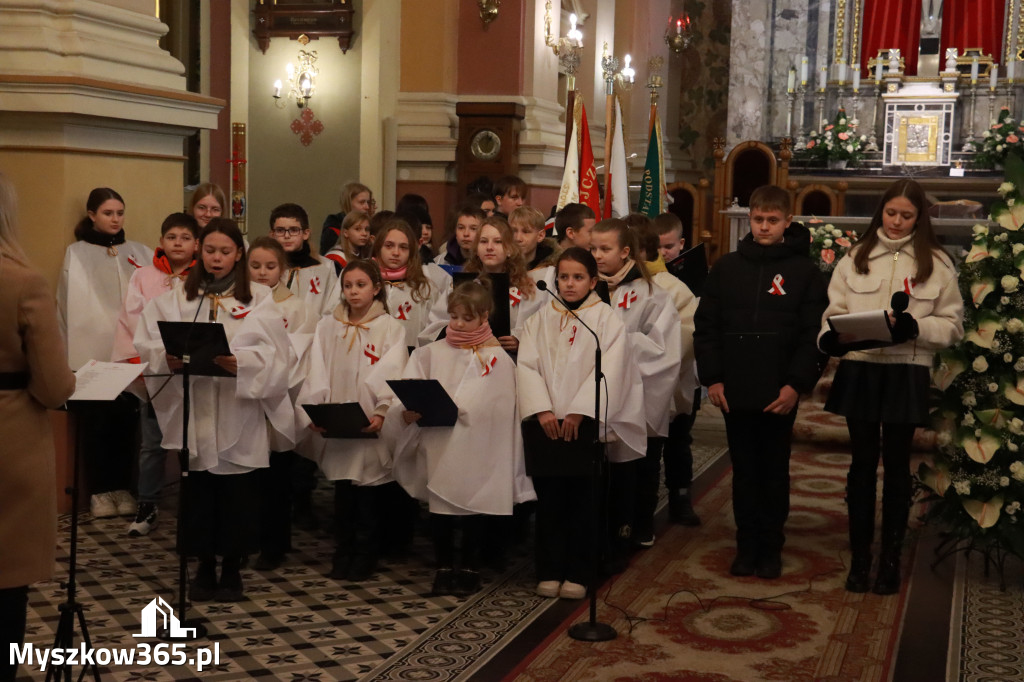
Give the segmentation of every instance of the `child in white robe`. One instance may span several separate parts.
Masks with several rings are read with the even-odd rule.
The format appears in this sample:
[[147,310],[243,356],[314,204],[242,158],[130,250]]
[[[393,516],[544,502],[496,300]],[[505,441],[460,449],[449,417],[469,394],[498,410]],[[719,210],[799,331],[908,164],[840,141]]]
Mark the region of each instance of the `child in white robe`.
[[621,219],[606,219],[595,224],[591,236],[591,251],[597,262],[600,278],[608,284],[612,309],[624,324],[643,382],[645,415],[648,432],[648,444],[645,459],[630,466],[612,467],[609,517],[612,524],[612,570],[624,567],[624,557],[630,542],[641,547],[651,547],[654,542],[654,518],[660,474],[661,451],[668,431],[674,396],[679,380],[682,357],[682,334],[678,314],[667,293],[653,283],[643,261],[634,259],[639,252],[636,233]]
[[[429,503],[437,566],[432,593],[465,596],[479,590],[481,551],[488,518],[511,516],[515,504],[537,499],[525,471],[516,400],[515,365],[490,331],[488,319],[494,301],[486,285],[469,281],[458,286],[448,299],[450,314],[446,338],[414,351],[406,368],[404,379],[437,379],[459,407],[458,421],[451,427],[420,427],[415,424],[422,416],[397,405],[391,411],[401,413],[402,419],[388,420],[388,434],[396,439],[395,476],[410,494]],[[455,536],[457,524],[462,527],[461,559],[456,563]],[[404,420],[406,427],[395,426]]]
[[[294,403],[308,370],[308,353],[319,317],[316,300],[300,297],[287,288],[283,277],[289,270],[288,256],[281,244],[272,237],[264,236],[256,239],[249,250],[248,265],[251,280],[271,288],[272,296],[298,361],[292,364],[289,379],[290,410],[294,410]],[[257,570],[274,570],[280,566],[286,552],[291,549],[292,482],[299,473],[296,469],[299,462],[309,462],[300,458],[293,449],[300,436],[301,426],[295,424],[292,433],[284,433],[271,426],[269,435],[271,448],[269,467],[260,471],[261,486],[260,527],[260,555],[253,566]]]
[[[182,368],[182,360],[165,353],[158,321],[222,323],[232,355],[216,357],[215,363],[231,376],[190,376],[189,446],[188,476],[183,478],[184,516],[179,522],[184,524],[181,552],[199,557],[199,567],[190,589],[191,601],[238,601],[245,598],[240,570],[243,555],[256,551],[259,538],[258,517],[259,469],[269,466],[269,447],[266,417],[286,433],[291,427],[292,414],[286,409],[289,369],[295,358],[269,288],[249,282],[242,234],[233,220],[214,217],[200,235],[200,258],[182,287],[159,296],[146,306],[135,334],[135,347],[156,374]],[[146,379],[164,438],[164,448],[179,450],[182,446],[183,396],[180,377]],[[218,555],[223,557],[219,579],[216,573]]]
[[406,344],[410,349],[416,346],[418,336],[427,324],[431,308],[439,298],[445,297],[451,286],[451,276],[439,268],[433,268],[442,279],[441,283],[431,280],[420,260],[415,235],[406,221],[398,217],[390,217],[384,224],[378,237],[374,240],[372,256],[380,267],[385,286],[389,310],[393,317],[400,322],[405,330]]
[[[379,433],[393,397],[386,380],[401,378],[408,357],[404,328],[388,313],[380,270],[373,261],[359,259],[349,263],[342,272],[343,301],[330,316],[324,317],[317,325],[310,354],[310,371],[299,395],[298,404],[359,403],[370,422],[363,432]],[[335,482],[335,520],[336,545],[329,578],[362,581],[369,579],[376,569],[382,542],[381,521],[387,512],[382,503],[381,487],[391,481],[391,455],[384,439],[324,439],[317,427],[310,426],[315,432],[303,453],[316,460],[327,479]],[[309,417],[302,412],[299,419],[310,425]]]
[[[109,188],[97,188],[90,192],[86,205],[87,215],[75,227],[76,242],[67,247],[57,290],[58,320],[68,353],[69,366],[76,370],[92,359],[107,361],[111,358],[118,317],[128,291],[129,282],[135,271],[151,262],[152,250],[142,244],[125,240],[124,222],[125,202],[117,192]],[[125,391],[116,400],[83,408],[78,418],[83,465],[87,486],[91,494],[90,507],[94,517],[134,516],[137,510],[135,502],[128,490],[131,486],[132,460],[135,455],[135,425],[139,418],[139,400],[133,395]]]
[[[161,227],[160,245],[154,254],[152,263],[135,271],[129,282],[128,291],[118,320],[111,360],[115,362],[139,362],[139,355],[133,344],[134,335],[144,307],[150,300],[181,285],[195,261],[195,255],[198,244],[199,226],[193,217],[184,213],[173,213],[166,218]],[[156,525],[158,517],[157,503],[164,481],[166,460],[159,423],[140,378],[141,387],[132,389],[143,401],[140,420],[141,442],[138,461],[138,507],[135,517],[128,530],[130,536],[145,536]]]
[[[642,458],[647,445],[643,403],[643,387],[624,327],[617,315],[593,291],[599,275],[593,255],[579,247],[570,247],[560,255],[557,264],[558,292],[564,303],[552,300],[526,322],[520,345],[517,372],[520,416],[524,419],[537,418],[546,435],[553,440],[576,440],[583,418],[595,419],[595,339],[583,323],[599,336],[602,355],[602,367],[608,391],[602,392],[598,431],[609,461],[623,463]],[[544,597],[583,598],[592,579],[596,548],[592,546],[590,526],[594,519],[589,476],[532,476],[538,498],[536,524],[537,593]]]
[[286,203],[273,208],[270,217],[270,236],[280,243],[288,257],[288,271],[282,277],[286,288],[300,298],[309,302],[320,316],[330,314],[340,301],[340,282],[332,263],[325,259],[319,259],[311,254],[308,213],[298,204]]
[[357,259],[369,257],[372,237],[370,230],[370,223],[371,215],[365,212],[357,211],[352,211],[345,215],[340,225],[338,242],[323,256],[334,265],[336,273],[340,274],[343,268],[350,262]]

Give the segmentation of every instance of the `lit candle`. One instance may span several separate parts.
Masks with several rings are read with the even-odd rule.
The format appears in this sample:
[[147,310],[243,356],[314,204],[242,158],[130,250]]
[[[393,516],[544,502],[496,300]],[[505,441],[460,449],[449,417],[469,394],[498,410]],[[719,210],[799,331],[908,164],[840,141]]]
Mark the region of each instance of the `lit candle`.
[[676,26],[676,31],[677,35],[681,35],[682,33],[682,23],[683,23],[682,19],[677,19]]
[[279,98],[281,94],[282,83],[280,79],[274,81],[274,98]]
[[859,92],[860,86],[860,81],[861,75],[859,66],[855,65],[853,73],[852,87],[854,92]]
[[800,81],[802,86],[806,86],[808,78],[808,60],[807,56],[801,56],[801,62]]
[[990,89],[994,91],[996,89],[998,82],[998,64],[993,63],[990,70],[990,79],[989,86],[990,84]]
[[794,90],[796,73],[795,70],[792,66],[788,71],[787,92],[791,94]]
[[977,83],[979,72],[979,64],[977,58],[973,58],[971,65],[971,71],[970,75],[971,79],[971,84],[973,85]]

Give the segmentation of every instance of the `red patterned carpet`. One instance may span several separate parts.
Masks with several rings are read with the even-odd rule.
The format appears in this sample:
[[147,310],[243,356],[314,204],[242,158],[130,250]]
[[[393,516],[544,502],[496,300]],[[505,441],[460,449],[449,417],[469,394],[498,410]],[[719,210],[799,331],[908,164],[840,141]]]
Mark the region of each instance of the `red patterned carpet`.
[[587,617],[584,606],[505,679],[521,681],[592,680],[623,682],[749,682],[753,680],[886,680],[895,653],[907,590],[890,597],[851,594],[843,589],[848,559],[843,492],[849,457],[821,446],[801,445],[792,458],[792,495],[782,578],[774,581],[728,576],[728,567],[734,555],[729,475],[723,476],[701,499],[697,507],[706,524],[696,530],[674,526],[664,528],[654,548],[637,555],[628,571],[600,592],[599,620],[612,624],[620,634],[614,641],[597,644],[576,642],[565,634],[566,627]]

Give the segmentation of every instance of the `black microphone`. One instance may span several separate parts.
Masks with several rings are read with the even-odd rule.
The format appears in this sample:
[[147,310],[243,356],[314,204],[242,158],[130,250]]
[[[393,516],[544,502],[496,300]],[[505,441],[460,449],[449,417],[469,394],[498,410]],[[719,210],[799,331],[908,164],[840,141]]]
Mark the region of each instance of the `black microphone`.
[[897,291],[892,294],[891,301],[891,307],[894,314],[904,313],[908,309],[910,300],[908,294],[904,291]]
[[[594,336],[598,349],[600,349],[600,340],[596,332],[587,325],[566,302],[548,288],[547,280],[541,279],[536,284],[538,289],[546,292],[562,305],[575,319],[579,321],[581,325]],[[598,367],[598,374],[600,374],[600,368]]]

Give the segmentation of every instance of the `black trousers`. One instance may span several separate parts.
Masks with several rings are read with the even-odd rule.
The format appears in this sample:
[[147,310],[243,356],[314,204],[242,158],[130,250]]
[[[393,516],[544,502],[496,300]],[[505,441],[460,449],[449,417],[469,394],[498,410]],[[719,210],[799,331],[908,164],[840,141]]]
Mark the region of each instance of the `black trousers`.
[[259,548],[260,469],[242,474],[220,475],[204,471],[191,472],[183,481],[185,535],[183,539],[185,553],[189,556],[209,557],[214,555],[237,556],[256,552]]
[[122,393],[114,401],[92,404],[82,408],[76,407],[81,461],[90,494],[104,493],[116,490],[131,490],[133,465],[137,457],[136,434],[139,422],[139,400],[131,394]]
[[11,661],[10,644],[23,645],[27,615],[28,593],[27,586],[0,589],[0,644],[3,648],[0,658],[0,682],[14,682],[16,675],[16,667]]
[[[437,568],[455,568],[457,563],[460,568],[476,571],[480,570],[481,549],[486,528],[490,525],[489,521],[495,518],[505,518],[482,515],[452,515],[431,513],[430,518]],[[456,531],[461,527],[462,532],[459,561],[456,561],[456,546],[455,539]]]
[[632,522],[633,538],[642,541],[653,537],[654,529],[654,516],[656,511],[661,471],[661,461],[665,438],[647,438],[647,450],[644,458],[634,461],[636,467],[633,517]]
[[668,490],[677,490],[691,487],[693,476],[693,456],[691,448],[693,440],[691,433],[699,408],[701,392],[699,388],[695,391],[693,408],[690,414],[677,414],[670,423],[668,436],[664,448],[664,471],[665,485]]
[[591,493],[591,480],[585,477],[538,477],[532,479],[537,496],[535,540],[537,575],[538,581],[568,581],[585,585],[590,584],[593,571],[594,556],[596,549],[592,540]]
[[379,558],[381,550],[381,518],[383,511],[381,486],[359,486],[348,480],[335,481],[335,516],[334,520],[336,545],[334,557],[367,557],[375,561]]
[[882,496],[883,542],[898,544],[902,542],[908,519],[912,492],[912,478],[910,470],[910,455],[915,426],[911,424],[904,424],[868,422],[848,419],[847,424],[851,439],[851,465],[847,480],[847,499],[850,517],[850,532],[851,548],[856,552],[869,552],[873,539],[878,464],[881,457],[883,467],[883,492]]
[[292,475],[301,457],[293,451],[270,453],[270,467],[259,470],[260,486],[260,552],[270,555],[282,555],[291,550],[291,519],[293,498]]
[[781,551],[785,541],[784,526],[788,517],[790,484],[789,466],[792,430],[796,415],[796,408],[788,415],[757,412],[733,411],[725,414],[727,436],[733,468],[733,508],[737,529],[736,538],[738,553],[755,554]]

